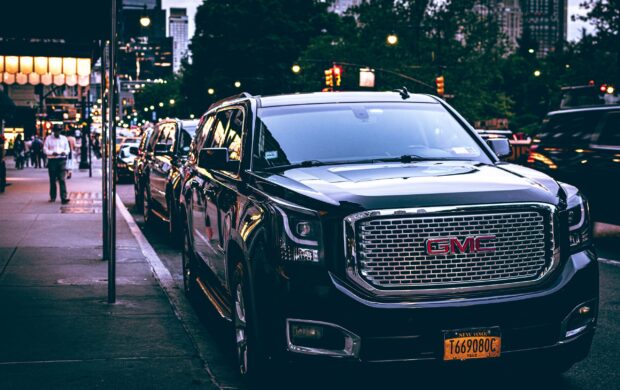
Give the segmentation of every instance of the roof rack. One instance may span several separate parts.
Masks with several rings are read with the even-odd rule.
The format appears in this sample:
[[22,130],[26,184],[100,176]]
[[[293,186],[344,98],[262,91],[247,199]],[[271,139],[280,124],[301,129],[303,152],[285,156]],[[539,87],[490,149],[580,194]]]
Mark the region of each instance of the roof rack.
[[209,106],[208,110],[210,110],[215,107],[223,104],[229,101],[232,101],[245,98],[251,98],[252,96],[250,93],[246,92],[242,92],[236,95],[230,96],[220,100],[213,103]]

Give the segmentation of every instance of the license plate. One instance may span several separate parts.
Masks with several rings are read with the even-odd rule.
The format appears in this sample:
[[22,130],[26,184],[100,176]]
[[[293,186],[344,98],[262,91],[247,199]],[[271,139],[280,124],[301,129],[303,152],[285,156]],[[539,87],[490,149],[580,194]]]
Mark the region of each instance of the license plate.
[[499,327],[489,328],[468,329],[444,331],[444,360],[464,360],[475,359],[496,358],[500,356],[501,352],[501,336]]

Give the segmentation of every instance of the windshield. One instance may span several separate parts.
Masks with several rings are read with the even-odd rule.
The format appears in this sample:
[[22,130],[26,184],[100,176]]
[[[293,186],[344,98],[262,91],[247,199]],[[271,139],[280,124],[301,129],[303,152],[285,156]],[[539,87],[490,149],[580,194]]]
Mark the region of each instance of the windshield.
[[388,103],[345,103],[261,108],[258,112],[258,132],[255,143],[254,164],[255,169],[273,168],[310,161],[324,163],[363,160],[387,160],[404,156],[411,156],[417,159],[460,160],[469,160],[487,163],[491,162],[476,142],[454,117],[441,106],[434,104]]

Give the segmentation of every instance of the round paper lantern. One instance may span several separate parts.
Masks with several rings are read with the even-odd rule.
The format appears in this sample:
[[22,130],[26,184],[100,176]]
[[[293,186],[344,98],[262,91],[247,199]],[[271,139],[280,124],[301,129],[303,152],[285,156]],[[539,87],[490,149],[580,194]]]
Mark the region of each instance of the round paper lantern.
[[90,83],[90,75],[86,75],[82,76],[79,76],[78,79],[78,85],[83,86],[88,86]]
[[91,70],[91,59],[89,58],[78,58],[77,61],[77,74],[80,76],[85,76],[90,74]]
[[71,75],[66,75],[65,80],[66,85],[70,86],[74,86],[77,84],[78,80],[78,76],[75,74]]
[[41,82],[42,84],[47,86],[51,85],[53,81],[53,77],[50,73],[46,73],[46,74],[41,75]]
[[53,75],[53,83],[58,86],[64,85],[65,83],[65,75],[63,74]]
[[77,70],[76,58],[63,58],[63,72],[66,76],[71,75],[75,75]]
[[62,58],[56,57],[50,57],[48,61],[49,67],[49,73],[53,75],[53,76],[60,75],[62,72]]
[[3,82],[8,85],[10,85],[14,83],[15,81],[15,76],[16,75],[5,72],[3,75]]
[[17,84],[22,85],[23,85],[27,84],[28,80],[28,76],[22,73],[18,73],[15,77]]
[[41,82],[40,81],[41,76],[38,74],[34,72],[28,75],[28,83],[32,85],[37,85]]
[[14,74],[18,73],[19,63],[19,58],[16,56],[6,56],[5,59],[5,72],[12,74]]
[[30,74],[33,70],[33,57],[29,56],[21,56],[20,59],[20,73],[26,75]]
[[35,57],[34,60],[34,70],[37,74],[42,75],[46,74],[48,71],[48,58],[46,57]]

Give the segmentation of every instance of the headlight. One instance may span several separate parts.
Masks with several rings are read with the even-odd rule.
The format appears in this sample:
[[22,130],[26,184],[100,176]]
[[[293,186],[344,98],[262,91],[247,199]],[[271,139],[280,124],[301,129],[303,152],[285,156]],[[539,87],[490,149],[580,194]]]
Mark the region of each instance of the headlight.
[[562,183],[563,188],[567,191],[567,206],[570,246],[573,253],[582,250],[591,244],[591,228],[589,210],[588,204],[586,198],[578,191],[576,187]]
[[284,261],[298,263],[318,263],[322,262],[323,255],[322,234],[321,224],[318,214],[305,209],[289,207],[278,206],[274,206],[280,215],[279,228],[279,246],[281,259]]

